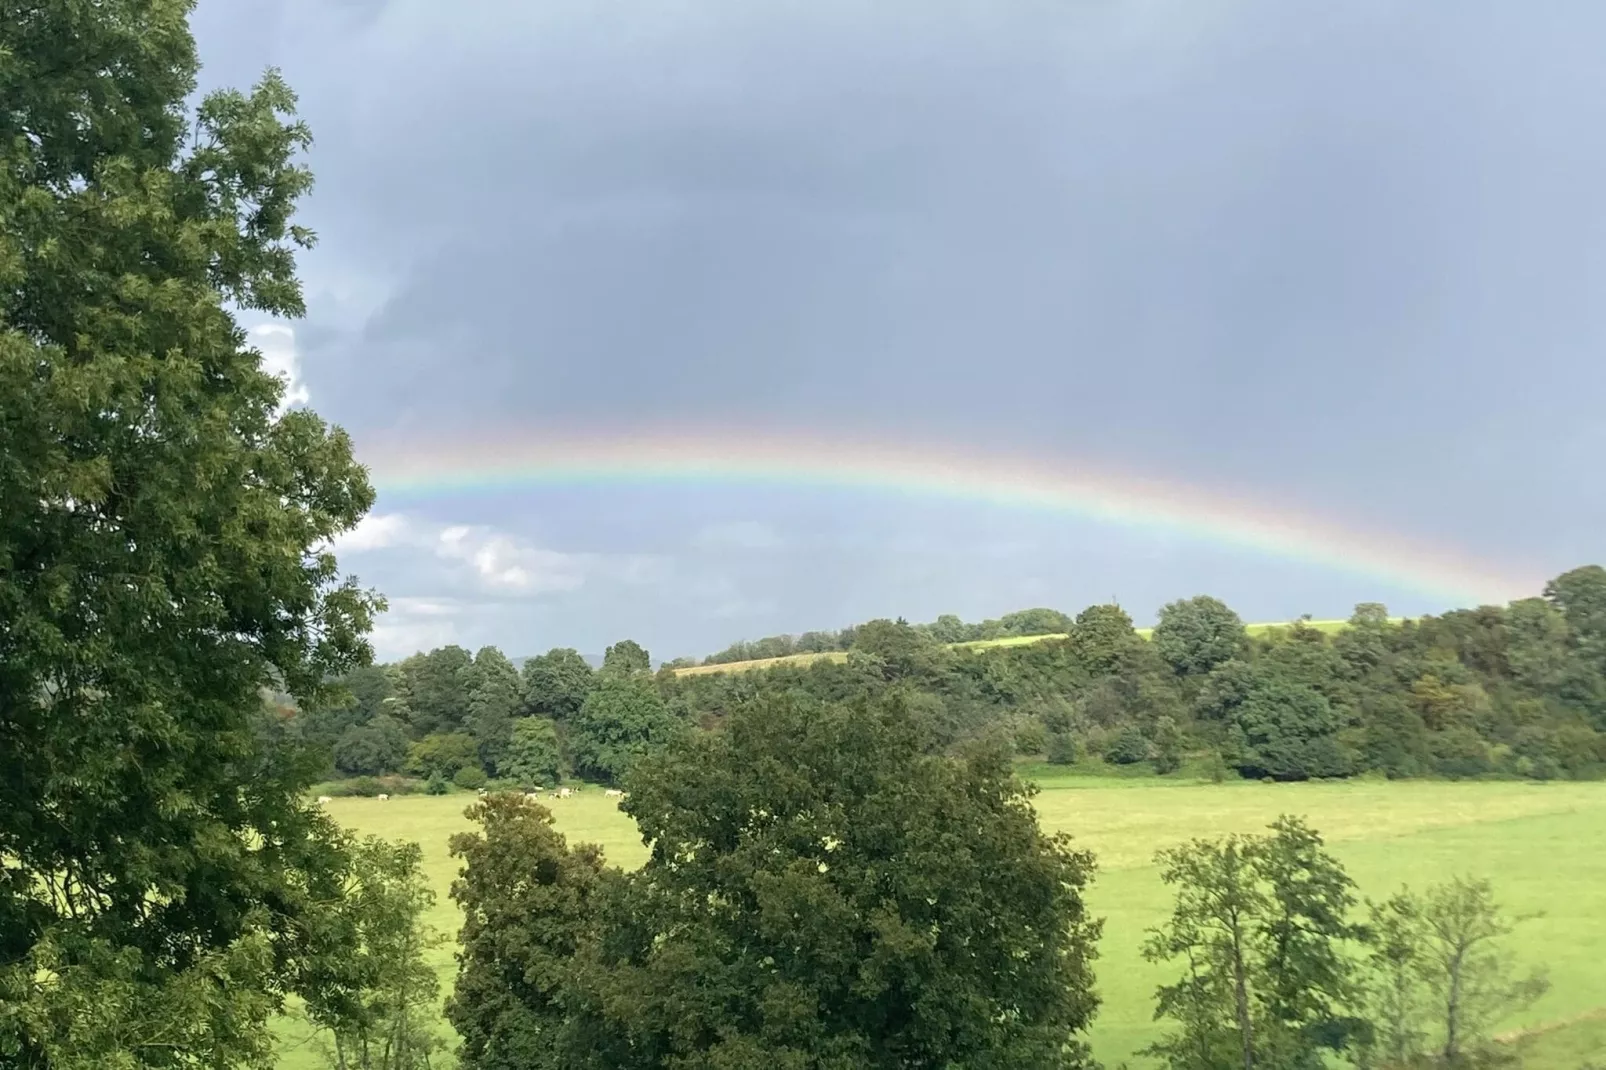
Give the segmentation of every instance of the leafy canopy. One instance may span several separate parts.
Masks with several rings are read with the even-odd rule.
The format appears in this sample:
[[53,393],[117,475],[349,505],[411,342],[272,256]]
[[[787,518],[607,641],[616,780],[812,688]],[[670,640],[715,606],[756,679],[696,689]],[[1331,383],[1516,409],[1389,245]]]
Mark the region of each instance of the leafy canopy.
[[10,4],[0,19],[0,408],[0,856],[0,1060],[32,1067],[217,1064],[265,1060],[265,1018],[299,979],[311,904],[342,871],[344,855],[327,821],[297,802],[315,768],[288,747],[262,696],[278,690],[309,700],[369,656],[364,637],[378,602],[341,577],[327,545],[364,515],[373,494],[344,434],[306,410],[280,412],[283,382],[266,373],[230,308],[289,318],[303,311],[293,259],[313,236],[290,219],[313,178],[295,159],[310,141],[288,86],[271,70],[250,93],[218,91],[190,109],[198,66],[184,2]]

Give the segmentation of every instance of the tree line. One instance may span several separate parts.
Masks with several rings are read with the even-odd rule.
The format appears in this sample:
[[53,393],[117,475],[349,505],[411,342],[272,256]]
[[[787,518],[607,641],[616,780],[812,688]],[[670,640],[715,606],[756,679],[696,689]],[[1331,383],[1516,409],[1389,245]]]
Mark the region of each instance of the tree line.
[[897,620],[874,620],[836,634],[852,636],[846,658],[732,674],[676,674],[672,665],[652,674],[648,652],[630,640],[610,648],[599,671],[569,648],[528,659],[519,672],[498,649],[442,648],[390,665],[361,668],[341,678],[349,697],[304,712],[295,721],[308,739],[328,749],[333,770],[347,776],[403,773],[478,788],[494,778],[520,785],[546,785],[568,775],[614,783],[634,760],[683,732],[717,730],[736,709],[770,695],[800,694],[828,702],[898,694],[931,719],[946,745],[991,735],[1006,737],[1017,754],[1059,764],[1095,760],[1174,773],[1190,762],[1193,772],[1281,780],[1346,777],[1374,771],[1390,776],[1593,778],[1606,771],[1606,569],[1587,565],[1554,578],[1539,597],[1403,621],[1392,621],[1381,604],[1360,604],[1343,628],[1332,632],[1299,621],[1252,637],[1234,610],[1203,595],[1164,605],[1150,639],[1142,638],[1120,606],[1096,604],[1071,618],[1045,609],[1010,615],[1060,629],[1033,644],[972,649],[951,646],[938,631]]
[[[1069,630],[1072,619],[1060,611],[1039,607],[1006,614],[1002,617],[978,622],[966,622],[951,614],[940,615],[934,622],[914,625],[916,630],[937,643],[948,644],[1020,637],[1061,634]],[[796,635],[786,634],[766,637],[752,641],[742,640],[701,660],[689,659],[683,664],[717,665],[803,654],[850,651],[855,646],[856,628],[851,626],[837,631],[809,631]],[[678,660],[671,667],[678,667],[683,663]]]

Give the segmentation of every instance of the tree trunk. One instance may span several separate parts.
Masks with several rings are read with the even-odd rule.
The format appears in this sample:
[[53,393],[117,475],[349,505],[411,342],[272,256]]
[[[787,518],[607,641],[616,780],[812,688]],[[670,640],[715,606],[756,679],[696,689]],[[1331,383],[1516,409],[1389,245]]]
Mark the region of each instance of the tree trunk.
[[1464,949],[1458,948],[1448,963],[1449,969],[1446,1010],[1446,1040],[1443,1055],[1446,1061],[1453,1061],[1459,1056],[1461,1003],[1460,992],[1462,981]]
[[1240,1038],[1244,1070],[1254,1070],[1255,1063],[1253,1026],[1249,1005],[1247,970],[1244,959],[1243,936],[1240,920],[1234,911],[1230,923],[1231,932],[1235,1011]]

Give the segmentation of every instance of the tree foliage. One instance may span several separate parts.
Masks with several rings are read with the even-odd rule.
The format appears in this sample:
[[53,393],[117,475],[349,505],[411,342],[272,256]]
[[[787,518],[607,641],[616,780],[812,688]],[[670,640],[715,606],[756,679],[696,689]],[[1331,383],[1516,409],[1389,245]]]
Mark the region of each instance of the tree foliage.
[[[626,805],[652,849],[647,865],[634,874],[598,875],[596,856],[567,849],[543,812],[508,798],[480,805],[485,834],[460,886],[474,888],[473,933],[453,1007],[471,1041],[469,1066],[750,1067],[899,1067],[924,1064],[1022,1068],[1085,1066],[1087,1051],[1077,1038],[1096,1009],[1090,966],[1099,925],[1087,917],[1081,898],[1093,864],[1063,837],[1043,835],[1003,751],[977,750],[958,760],[932,752],[922,724],[898,705],[823,707],[781,699],[734,714],[726,732],[682,737],[635,768]],[[473,947],[495,943],[494,969],[479,970]]]
[[553,722],[542,717],[524,717],[514,722],[510,744],[502,772],[505,777],[524,787],[551,785],[557,783],[560,778],[563,761],[558,733]]
[[283,392],[229,309],[289,318],[303,311],[293,260],[313,236],[290,220],[312,177],[296,158],[310,140],[289,87],[271,70],[250,93],[220,90],[189,106],[198,67],[184,3],[11,4],[0,21],[0,432],[0,854],[6,861],[0,881],[0,1058],[28,1067],[262,1063],[266,1017],[297,982],[301,920],[313,894],[342,864],[330,825],[298,801],[315,768],[262,724],[264,691],[315,702],[328,680],[363,663],[374,599],[340,576],[327,546],[369,508],[373,494],[344,434],[305,410],[280,411]]
[[685,725],[666,705],[654,687],[650,676],[604,673],[571,722],[568,738],[575,770],[579,775],[612,783],[624,775],[634,761],[675,738],[684,731]]
[[1247,633],[1240,617],[1220,600],[1207,596],[1196,597],[1171,603],[1161,609],[1152,638],[1157,650],[1174,671],[1183,676],[1202,676],[1246,652],[1248,645]]
[[393,844],[371,836],[353,846],[351,867],[337,897],[319,924],[338,931],[338,939],[322,941],[341,950],[319,961],[318,984],[309,986],[304,1012],[327,1044],[328,1063],[336,1070],[428,1070],[431,1054],[445,1046],[435,1027],[439,981],[429,955],[443,940],[423,920],[436,899],[421,868],[421,849],[414,843]]
[[528,714],[563,721],[577,713],[593,683],[594,674],[590,665],[573,649],[555,648],[547,653],[527,660],[522,669],[524,712]]
[[1157,990],[1157,1016],[1172,1020],[1177,1030],[1149,1050],[1176,1070],[1218,1070],[1223,1067],[1321,1067],[1325,1051],[1345,1050],[1370,1042],[1367,1024],[1351,1015],[1358,991],[1349,945],[1364,933],[1347,919],[1355,901],[1352,883],[1340,865],[1324,851],[1320,837],[1296,818],[1282,817],[1265,837],[1230,836],[1214,841],[1197,840],[1158,853],[1162,881],[1177,889],[1172,917],[1151,931],[1143,953],[1152,962],[1182,961],[1183,977]]
[[456,834],[449,843],[452,855],[463,860],[462,874],[450,890],[464,915],[457,981],[447,1005],[447,1017],[463,1040],[461,1063],[469,1070],[537,1070],[590,1065],[578,1057],[586,1040],[571,1028],[567,996],[576,979],[575,954],[593,933],[594,898],[609,875],[603,868],[601,850],[589,844],[571,848],[553,828],[551,812],[519,796],[506,794],[487,797],[469,808],[466,815],[479,826],[477,832]]

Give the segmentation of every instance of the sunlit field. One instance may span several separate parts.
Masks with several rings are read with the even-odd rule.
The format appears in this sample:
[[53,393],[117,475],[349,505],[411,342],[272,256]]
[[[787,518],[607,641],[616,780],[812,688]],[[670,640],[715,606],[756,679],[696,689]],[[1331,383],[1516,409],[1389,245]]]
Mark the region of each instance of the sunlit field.
[[[1357,781],[1294,785],[1177,783],[1168,780],[1044,779],[1036,804],[1045,829],[1069,831],[1099,858],[1100,872],[1089,897],[1095,913],[1107,919],[1097,971],[1104,1004],[1091,1036],[1095,1054],[1109,1067],[1146,1064],[1133,1054],[1155,1038],[1151,993],[1168,971],[1143,962],[1137,952],[1145,930],[1167,912],[1170,899],[1151,862],[1156,849],[1197,836],[1259,831],[1281,812],[1300,814],[1324,834],[1365,894],[1380,898],[1404,883],[1424,885],[1459,873],[1489,877],[1509,914],[1539,916],[1523,923],[1513,941],[1524,961],[1549,965],[1552,990],[1523,1017],[1505,1023],[1527,1070],[1576,1070],[1585,1059],[1606,1052],[1606,851],[1606,783],[1466,783]],[[447,851],[447,837],[470,826],[462,815],[472,796],[334,799],[327,810],[354,831],[420,842],[426,869],[440,896],[431,923],[454,934],[458,918],[445,893],[457,868]],[[646,853],[628,819],[596,788],[574,798],[548,802],[569,839],[600,843],[612,862],[639,866]],[[312,1053],[295,1045],[296,1030],[287,1026],[283,1067],[293,1070],[319,1065]],[[444,990],[451,982],[450,948],[440,954]]]

